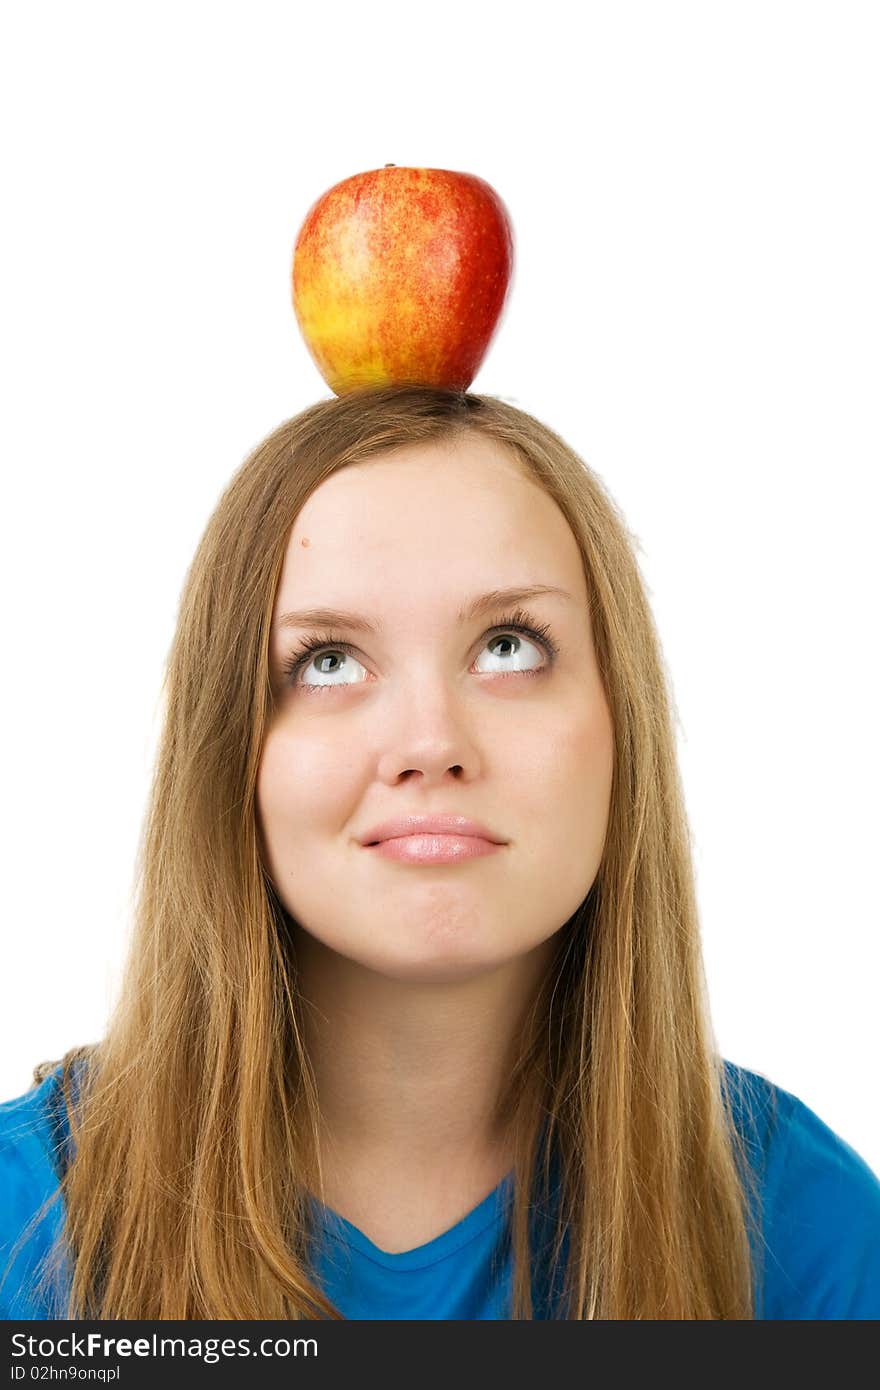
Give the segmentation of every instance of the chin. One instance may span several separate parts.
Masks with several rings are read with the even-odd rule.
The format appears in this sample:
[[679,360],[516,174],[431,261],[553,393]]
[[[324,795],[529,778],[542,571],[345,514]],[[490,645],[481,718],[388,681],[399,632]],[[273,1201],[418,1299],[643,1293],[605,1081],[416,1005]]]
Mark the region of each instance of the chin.
[[505,966],[512,959],[509,941],[502,949],[488,938],[478,941],[470,930],[466,937],[452,929],[441,932],[434,930],[402,945],[399,940],[386,950],[361,961],[365,967],[390,979],[413,984],[455,984]]

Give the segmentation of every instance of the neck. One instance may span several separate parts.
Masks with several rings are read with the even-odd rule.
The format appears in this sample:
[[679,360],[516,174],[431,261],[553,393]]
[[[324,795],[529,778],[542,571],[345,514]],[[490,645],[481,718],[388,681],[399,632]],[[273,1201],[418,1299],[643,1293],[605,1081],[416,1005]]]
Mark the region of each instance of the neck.
[[553,956],[555,938],[514,960],[453,982],[419,982],[382,975],[341,956],[299,928],[294,929],[298,985],[303,1004],[303,1036],[315,1077],[321,1116],[322,1159],[338,1169],[407,1172],[418,1182],[463,1172],[505,1173],[512,1157],[505,1126],[498,1120],[498,1104],[522,1038],[524,1022]]

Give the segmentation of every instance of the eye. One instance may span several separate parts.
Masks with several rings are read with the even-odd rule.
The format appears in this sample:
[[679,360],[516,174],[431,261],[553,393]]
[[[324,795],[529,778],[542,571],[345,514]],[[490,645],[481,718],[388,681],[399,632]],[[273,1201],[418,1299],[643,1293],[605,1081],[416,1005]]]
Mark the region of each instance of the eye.
[[290,674],[294,676],[300,669],[304,675],[300,684],[309,685],[313,688],[331,688],[335,685],[355,684],[359,682],[333,679],[326,681],[311,681],[304,678],[317,674],[332,678],[351,670],[352,666],[359,667],[362,672],[365,668],[354,656],[347,643],[337,642],[332,647],[313,645],[302,654],[299,661],[295,663]]
[[536,668],[529,666],[524,666],[520,663],[534,659],[529,657],[529,649],[536,650],[536,644],[526,638],[511,624],[511,630],[491,636],[485,643],[485,649],[496,647],[496,651],[492,654],[499,665],[483,668],[487,673],[507,671],[529,673]]
[[[515,674],[529,676],[541,675],[552,665],[558,650],[547,624],[533,622],[523,610],[519,609],[505,622],[494,626],[484,637],[484,647],[500,648],[489,655],[499,664],[481,669],[481,674]],[[283,665],[284,683],[313,692],[364,683],[362,677],[349,680],[343,679],[347,673],[365,669],[355,655],[352,645],[325,632],[313,636],[289,655]],[[528,648],[543,651],[545,660],[537,666],[532,663]],[[329,679],[310,679],[315,676]]]

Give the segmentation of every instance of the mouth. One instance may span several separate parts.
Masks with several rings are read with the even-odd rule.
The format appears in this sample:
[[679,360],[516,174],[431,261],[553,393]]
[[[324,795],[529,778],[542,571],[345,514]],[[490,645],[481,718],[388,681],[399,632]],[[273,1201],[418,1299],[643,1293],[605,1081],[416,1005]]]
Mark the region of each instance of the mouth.
[[508,843],[487,826],[461,815],[437,813],[432,815],[406,815],[375,825],[358,840],[363,847],[373,848],[392,839],[429,836],[478,839],[497,845]]
[[424,864],[452,864],[464,862],[494,854],[503,847],[503,843],[493,841],[478,835],[465,835],[448,832],[426,832],[387,837],[381,840],[368,842],[364,847],[376,856],[400,862]]

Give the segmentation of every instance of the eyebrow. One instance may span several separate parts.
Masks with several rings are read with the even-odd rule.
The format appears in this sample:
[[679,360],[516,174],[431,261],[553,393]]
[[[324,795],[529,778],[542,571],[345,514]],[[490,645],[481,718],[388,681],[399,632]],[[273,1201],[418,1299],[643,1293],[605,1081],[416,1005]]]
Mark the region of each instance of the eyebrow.
[[[464,623],[493,609],[547,595],[559,597],[572,603],[576,602],[574,596],[557,586],[539,584],[496,589],[475,597],[467,602],[458,613],[458,623]],[[303,610],[287,612],[278,619],[277,628],[282,629],[293,627],[328,627],[337,626],[377,634],[380,626],[361,614],[324,607],[317,607]]]

